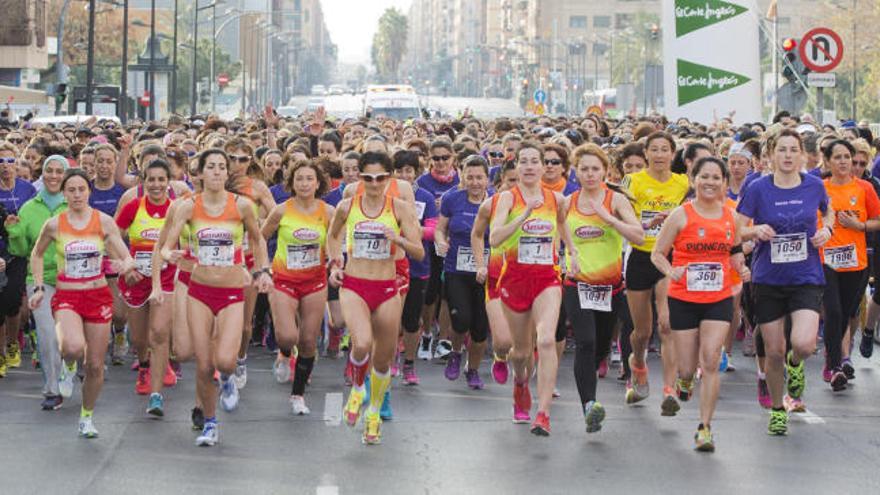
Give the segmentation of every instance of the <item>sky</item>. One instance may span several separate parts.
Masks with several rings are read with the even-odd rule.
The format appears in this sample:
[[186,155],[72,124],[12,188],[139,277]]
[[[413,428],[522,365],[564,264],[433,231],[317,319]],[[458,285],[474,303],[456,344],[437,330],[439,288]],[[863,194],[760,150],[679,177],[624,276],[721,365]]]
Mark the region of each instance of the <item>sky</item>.
[[412,0],[321,0],[326,25],[332,40],[338,47],[338,60],[343,63],[370,63],[370,50],[372,39],[378,24],[378,20],[387,7],[397,7],[402,13],[406,15]]

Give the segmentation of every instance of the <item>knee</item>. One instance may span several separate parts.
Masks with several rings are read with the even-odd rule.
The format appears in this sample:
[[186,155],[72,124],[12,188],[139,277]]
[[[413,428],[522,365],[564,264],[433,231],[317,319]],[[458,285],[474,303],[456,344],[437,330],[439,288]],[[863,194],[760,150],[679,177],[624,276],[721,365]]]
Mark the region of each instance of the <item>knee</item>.
[[801,356],[806,356],[810,355],[814,352],[815,348],[815,342],[805,341],[792,341],[792,346],[793,352]]
[[555,335],[550,334],[548,335],[540,335],[537,340],[537,347],[539,351],[550,352],[556,352],[556,344]]
[[719,352],[702,352],[700,356],[701,371],[705,374],[717,372],[719,368],[720,362],[720,349]]
[[74,360],[82,360],[84,357],[84,351],[85,347],[83,342],[63,342],[60,349],[62,355],[64,359],[69,361]]
[[217,357],[215,361],[216,367],[221,373],[230,374],[234,372],[236,365],[236,355],[230,355],[232,356]]
[[149,343],[152,348],[159,348],[164,347],[169,345],[169,339],[168,330],[164,328],[153,328],[150,332],[149,339]]
[[102,360],[93,360],[89,359],[84,365],[86,374],[90,376],[95,377],[102,376],[104,371],[104,364]]
[[776,360],[782,361],[785,353],[785,347],[784,343],[772,343],[765,339],[764,341],[765,359]]

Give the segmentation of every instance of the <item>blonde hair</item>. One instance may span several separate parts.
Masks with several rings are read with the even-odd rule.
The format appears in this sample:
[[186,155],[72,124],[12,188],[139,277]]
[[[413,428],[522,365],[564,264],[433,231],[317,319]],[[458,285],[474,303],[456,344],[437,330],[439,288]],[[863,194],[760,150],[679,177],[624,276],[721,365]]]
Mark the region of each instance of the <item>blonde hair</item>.
[[607,154],[597,145],[591,142],[580,145],[575,149],[572,154],[571,164],[576,168],[582,157],[587,156],[593,156],[597,158],[601,161],[606,172],[611,168],[611,163]]

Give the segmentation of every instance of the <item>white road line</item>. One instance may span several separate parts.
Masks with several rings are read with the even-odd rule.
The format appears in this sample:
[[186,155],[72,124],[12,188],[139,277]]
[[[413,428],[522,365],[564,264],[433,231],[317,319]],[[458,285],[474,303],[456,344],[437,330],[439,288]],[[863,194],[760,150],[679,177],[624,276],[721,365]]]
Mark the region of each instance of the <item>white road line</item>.
[[808,410],[806,412],[796,415],[796,417],[800,417],[805,423],[812,424],[825,424],[826,422],[822,417]]
[[[339,426],[341,423],[343,402],[342,393],[325,393],[324,412],[324,421],[327,426]],[[326,492],[327,494],[334,493],[338,493],[338,491]],[[319,487],[319,492],[322,493],[320,490],[323,487]],[[337,490],[336,486],[331,488]]]
[[337,486],[318,486],[316,490],[316,495],[339,495],[339,490]]

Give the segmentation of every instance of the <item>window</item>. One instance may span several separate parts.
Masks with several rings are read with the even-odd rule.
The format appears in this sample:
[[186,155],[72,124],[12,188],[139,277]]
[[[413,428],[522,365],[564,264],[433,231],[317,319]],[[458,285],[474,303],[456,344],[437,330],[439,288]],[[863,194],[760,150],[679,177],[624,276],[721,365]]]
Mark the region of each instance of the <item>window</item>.
[[595,28],[607,28],[611,27],[611,16],[594,16],[593,27]]
[[633,16],[630,14],[615,14],[615,28],[619,29],[623,29],[631,25],[633,21]]
[[570,16],[569,21],[569,27],[578,29],[578,28],[582,29],[587,27],[587,16]]

